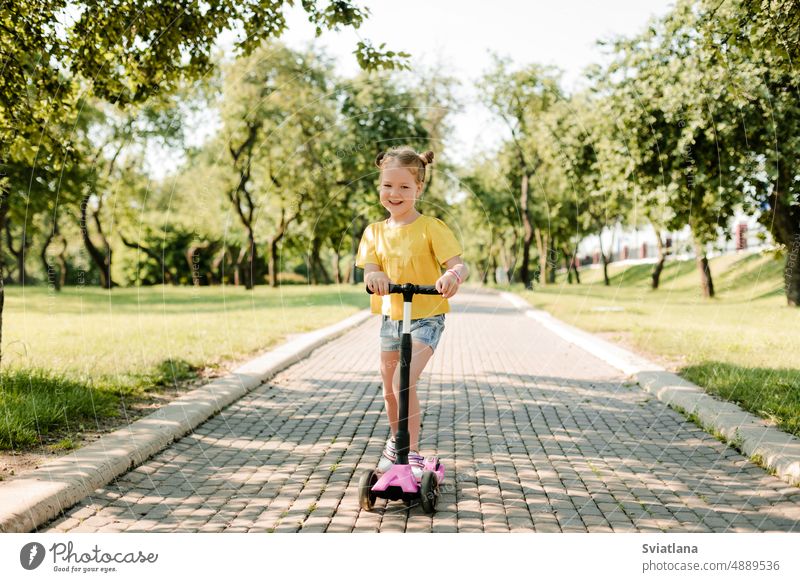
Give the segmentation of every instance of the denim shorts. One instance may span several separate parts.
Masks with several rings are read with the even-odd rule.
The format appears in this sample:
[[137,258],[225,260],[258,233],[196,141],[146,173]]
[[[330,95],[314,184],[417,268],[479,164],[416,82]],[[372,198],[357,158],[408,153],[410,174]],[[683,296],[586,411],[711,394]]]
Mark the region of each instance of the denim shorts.
[[[428,345],[435,350],[444,328],[445,322],[445,313],[418,319],[412,319],[410,328],[412,340],[420,341]],[[382,315],[382,322],[380,331],[381,345],[381,351],[400,351],[402,320],[392,320],[386,315]]]

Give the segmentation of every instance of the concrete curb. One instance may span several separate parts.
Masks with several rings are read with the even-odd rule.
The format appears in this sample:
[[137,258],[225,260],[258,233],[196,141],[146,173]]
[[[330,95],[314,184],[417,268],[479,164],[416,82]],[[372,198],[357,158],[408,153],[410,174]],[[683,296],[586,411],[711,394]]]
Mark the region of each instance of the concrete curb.
[[0,484],[0,532],[30,532],[112,480],[143,462],[279,372],[303,359],[315,349],[367,320],[370,315],[369,310],[363,310],[339,322],[319,330],[299,335],[237,368],[231,373],[202,386],[180,397],[144,418],[105,436],[73,453],[47,463],[26,476]]
[[698,386],[631,352],[559,320],[547,312],[533,307],[518,295],[507,292],[500,292],[501,296],[528,316],[566,340],[620,370],[661,401],[687,415],[695,414],[707,431],[716,431],[746,456],[760,456],[764,465],[781,479],[791,484],[800,486],[800,439],[776,429],[767,422],[731,403],[717,400]]

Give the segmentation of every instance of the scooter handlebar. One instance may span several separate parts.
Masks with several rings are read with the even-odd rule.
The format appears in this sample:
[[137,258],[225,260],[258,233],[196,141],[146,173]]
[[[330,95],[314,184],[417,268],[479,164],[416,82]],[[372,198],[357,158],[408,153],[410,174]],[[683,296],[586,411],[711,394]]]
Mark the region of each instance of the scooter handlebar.
[[[404,284],[389,283],[389,294],[398,293],[403,293],[407,290],[411,292],[412,295],[416,294],[433,295],[439,295],[440,293],[435,287],[434,285],[417,285],[408,283]],[[369,294],[373,294],[373,291],[366,285],[366,289]]]

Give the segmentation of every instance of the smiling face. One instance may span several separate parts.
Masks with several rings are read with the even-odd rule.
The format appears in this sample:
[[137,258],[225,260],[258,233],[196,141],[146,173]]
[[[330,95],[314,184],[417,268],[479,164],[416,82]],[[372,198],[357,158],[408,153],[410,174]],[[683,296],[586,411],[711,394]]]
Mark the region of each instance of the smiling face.
[[390,212],[392,219],[401,222],[405,219],[416,215],[415,203],[423,186],[417,183],[415,177],[408,168],[389,164],[381,170],[380,199],[382,205]]

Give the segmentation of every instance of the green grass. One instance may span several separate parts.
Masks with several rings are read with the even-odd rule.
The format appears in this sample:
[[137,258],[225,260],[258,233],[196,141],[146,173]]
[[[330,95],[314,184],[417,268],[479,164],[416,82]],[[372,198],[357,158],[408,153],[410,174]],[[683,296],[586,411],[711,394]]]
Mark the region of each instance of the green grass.
[[[81,430],[83,423],[88,423],[98,416],[114,416],[116,412],[116,400],[108,390],[93,390],[90,386],[75,380],[61,378],[45,370],[34,369],[3,372],[0,376],[0,448],[13,449],[37,443],[40,435],[62,428]],[[65,438],[59,444],[59,448],[70,448]]]
[[783,429],[796,435],[800,435],[800,370],[783,368],[779,369],[740,366],[721,362],[709,362],[685,367],[681,371],[683,376],[723,399],[733,402],[781,425]]
[[111,378],[154,369],[166,361],[183,360],[193,366],[209,366],[255,353],[279,341],[288,334],[304,332],[329,325],[368,305],[368,298],[361,285],[320,287],[286,286],[274,289],[259,285],[252,293],[240,287],[205,287],[197,288],[162,286],[105,290],[93,288],[67,289],[57,294],[40,287],[7,287],[3,321],[3,366],[28,368],[37,366],[56,371],[101,374]]
[[72,438],[68,437],[63,439],[62,439],[53,445],[52,448],[54,450],[71,450],[75,448],[76,444]]
[[608,338],[630,346],[647,356],[663,358],[677,372],[711,392],[765,418],[771,419],[783,430],[800,436],[800,309],[787,307],[782,288],[783,260],[767,255],[752,254],[717,257],[710,261],[717,295],[713,300],[700,295],[699,276],[694,261],[668,262],[662,275],[660,289],[653,291],[649,287],[652,265],[610,266],[611,286],[603,286],[601,269],[584,269],[581,273],[582,285],[569,285],[563,276],[553,285],[535,287],[533,291],[523,291],[519,285],[511,287],[535,306],[547,310],[560,319],[591,332],[601,332]]
[[3,317],[2,369],[0,375],[0,448],[12,448],[34,444],[49,434],[101,418],[115,416],[120,398],[139,399],[180,381],[196,377],[201,369],[225,367],[253,356],[294,334],[325,327],[369,306],[368,297],[361,286],[286,286],[274,289],[262,285],[249,292],[240,287],[205,287],[199,288],[163,286],[105,290],[94,288],[69,288],[57,293],[42,287],[7,287]]

